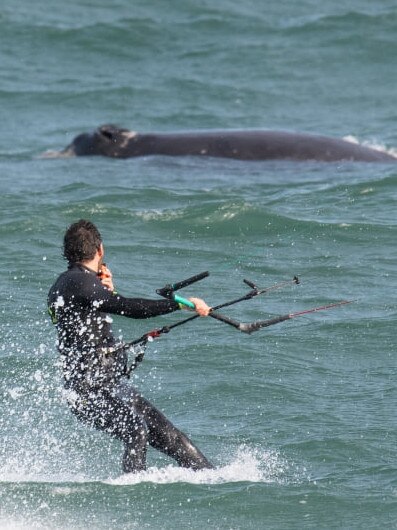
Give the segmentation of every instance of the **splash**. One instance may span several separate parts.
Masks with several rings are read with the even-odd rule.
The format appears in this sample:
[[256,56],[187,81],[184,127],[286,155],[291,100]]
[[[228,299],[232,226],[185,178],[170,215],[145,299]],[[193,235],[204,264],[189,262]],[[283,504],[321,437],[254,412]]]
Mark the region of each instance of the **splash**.
[[[30,519],[27,522],[22,516],[20,517],[12,516],[14,517],[6,517],[4,518],[0,517],[0,528],[3,530],[55,530],[55,527],[50,524],[43,523],[39,521],[34,521]],[[57,525],[56,530],[68,530],[67,526],[61,529]]]
[[397,148],[386,148],[386,146],[382,144],[378,143],[374,141],[371,142],[369,141],[360,142],[355,136],[351,135],[346,135],[348,136],[343,137],[344,140],[357,145],[363,145],[363,146],[371,148],[378,151],[386,153],[392,156],[397,157]]
[[212,470],[204,470],[196,471],[171,465],[161,468],[153,467],[143,472],[135,474],[126,474],[114,479],[110,479],[103,482],[113,485],[129,485],[138,484],[144,482],[150,482],[160,484],[167,484],[180,482],[184,482],[194,484],[216,484],[236,482],[259,482],[266,483],[281,482],[287,467],[287,465],[277,452],[268,450],[256,449],[243,445],[238,448],[232,460],[227,464]]

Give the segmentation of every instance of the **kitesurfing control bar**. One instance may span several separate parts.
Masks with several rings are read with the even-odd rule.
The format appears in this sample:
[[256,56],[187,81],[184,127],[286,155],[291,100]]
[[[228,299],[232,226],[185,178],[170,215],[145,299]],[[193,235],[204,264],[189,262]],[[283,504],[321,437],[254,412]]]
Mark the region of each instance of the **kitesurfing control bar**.
[[[252,332],[244,329],[246,325],[239,322],[231,318],[215,312],[218,309],[230,306],[245,300],[248,300],[259,295],[293,284],[299,284],[300,282],[298,277],[294,276],[292,280],[288,280],[283,282],[277,283],[270,287],[264,288],[259,288],[251,281],[244,279],[244,283],[252,289],[248,293],[236,299],[212,307],[209,316],[232,326],[239,330],[248,333]],[[165,297],[173,299],[177,302],[188,306],[194,308],[194,304],[187,300],[174,294],[170,284],[162,289],[155,291]],[[192,283],[192,281],[197,281],[209,275],[210,274],[205,272],[198,275],[173,285],[179,286]],[[196,314],[172,326],[175,327],[181,324],[185,323],[200,316]]]
[[173,293],[176,291],[203,279],[209,276],[209,272],[206,271],[189,278],[173,284],[169,284],[160,289],[156,289],[156,293],[166,298],[172,299],[176,302],[180,304],[184,305],[190,308],[195,309],[194,303],[189,300]]
[[156,290],[156,293],[164,297],[169,298],[172,293],[176,291],[203,279],[209,276],[209,272],[206,271],[189,278],[173,284],[168,284],[162,288]]

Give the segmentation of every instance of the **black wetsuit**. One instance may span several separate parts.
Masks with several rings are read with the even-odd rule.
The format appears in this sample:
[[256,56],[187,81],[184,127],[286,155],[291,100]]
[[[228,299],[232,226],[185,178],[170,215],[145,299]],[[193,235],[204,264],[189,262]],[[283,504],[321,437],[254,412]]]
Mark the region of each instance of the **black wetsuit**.
[[58,331],[58,348],[61,354],[65,386],[70,391],[68,401],[72,411],[81,420],[114,436],[124,442],[123,470],[127,472],[143,470],[146,466],[146,452],[148,444],[175,459],[181,466],[195,469],[212,468],[211,464],[186,435],[174,427],[164,415],[145,399],[126,381],[127,355],[115,340],[111,328],[111,313],[133,318],[147,318],[172,312],[179,308],[175,301],[163,299],[151,300],[139,298],[126,298],[104,287],[96,273],[80,264],[72,264],[68,270],[61,274],[49,291],[48,300],[49,311]]

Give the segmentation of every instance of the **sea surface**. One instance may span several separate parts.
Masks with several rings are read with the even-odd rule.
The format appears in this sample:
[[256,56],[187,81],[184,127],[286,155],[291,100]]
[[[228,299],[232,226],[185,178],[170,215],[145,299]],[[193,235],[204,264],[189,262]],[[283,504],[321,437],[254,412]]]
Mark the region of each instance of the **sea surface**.
[[[75,135],[108,122],[142,132],[206,129],[279,129],[331,135],[397,153],[397,8],[395,0],[295,1],[91,0],[2,0],[0,5],[1,127],[0,152],[0,430],[0,528],[5,530],[154,529],[286,530],[291,529],[397,529],[397,392],[396,388],[397,252],[397,164],[287,162],[245,162],[222,159],[151,157],[123,160],[99,158],[42,159],[42,152],[65,147]],[[105,239],[106,259],[121,294],[156,298],[155,289],[207,270],[210,277],[180,292],[186,296],[201,296],[212,306],[241,296],[249,290],[243,279],[264,287],[299,276],[300,282],[225,309],[223,313],[245,323],[346,300],[351,304],[313,313],[246,335],[215,319],[196,319],[151,343],[131,382],[197,444],[216,466],[214,471],[189,472],[150,448],[146,473],[121,475],[121,443],[80,424],[68,411],[64,398],[53,329],[46,312],[46,294],[53,281],[66,265],[60,254],[65,227],[81,217],[95,221]],[[115,334],[129,341],[156,327],[174,323],[184,315],[177,313],[145,322],[114,318]]]

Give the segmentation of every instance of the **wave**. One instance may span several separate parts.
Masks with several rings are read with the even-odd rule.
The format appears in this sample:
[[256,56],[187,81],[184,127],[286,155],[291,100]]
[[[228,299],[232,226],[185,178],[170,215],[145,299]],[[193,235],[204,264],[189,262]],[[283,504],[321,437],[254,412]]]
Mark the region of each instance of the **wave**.
[[369,27],[382,25],[383,27],[392,30],[395,25],[395,11],[382,6],[374,4],[365,8],[356,9],[340,7],[335,3],[335,7],[331,8],[327,14],[325,11],[316,13],[310,12],[297,14],[297,17],[287,17],[283,22],[282,27],[299,32],[299,33],[320,30],[324,31],[326,28],[330,31],[335,29],[340,30],[344,28],[361,33],[361,29],[364,25]]

